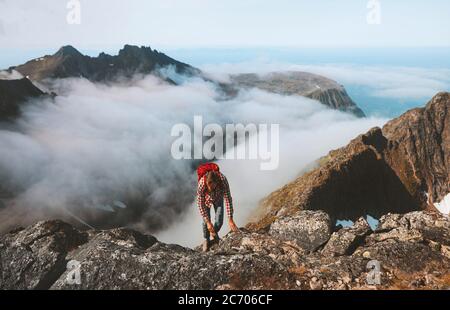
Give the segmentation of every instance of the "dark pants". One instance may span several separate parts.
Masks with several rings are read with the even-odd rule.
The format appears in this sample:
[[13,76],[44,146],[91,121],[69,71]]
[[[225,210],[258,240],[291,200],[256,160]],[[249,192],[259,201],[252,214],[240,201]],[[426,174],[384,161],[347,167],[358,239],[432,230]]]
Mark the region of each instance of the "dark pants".
[[[223,201],[220,203],[214,204],[215,217],[214,228],[217,235],[223,225],[224,217],[224,206]],[[210,233],[204,220],[203,223],[203,230],[204,238],[208,240],[209,240],[210,236]],[[210,208],[207,208],[207,214],[209,219],[211,219],[211,212]]]

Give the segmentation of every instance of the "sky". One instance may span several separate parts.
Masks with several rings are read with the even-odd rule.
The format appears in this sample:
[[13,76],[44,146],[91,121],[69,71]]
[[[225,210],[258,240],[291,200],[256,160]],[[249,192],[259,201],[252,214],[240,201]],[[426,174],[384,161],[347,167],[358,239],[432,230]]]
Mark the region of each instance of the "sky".
[[[259,47],[263,46],[306,47],[410,47],[450,46],[450,1],[446,0],[322,0],[318,1],[302,0],[230,0],[224,1],[202,0],[131,0],[127,1],[113,0],[0,0],[0,48],[5,49],[46,49],[69,44],[86,49],[104,48],[126,44],[151,45],[157,48],[192,47]],[[70,24],[67,18],[74,10],[66,7],[73,2],[80,2],[80,23]],[[368,17],[380,15],[379,24],[368,23]],[[379,12],[375,7],[372,3],[379,4]]]

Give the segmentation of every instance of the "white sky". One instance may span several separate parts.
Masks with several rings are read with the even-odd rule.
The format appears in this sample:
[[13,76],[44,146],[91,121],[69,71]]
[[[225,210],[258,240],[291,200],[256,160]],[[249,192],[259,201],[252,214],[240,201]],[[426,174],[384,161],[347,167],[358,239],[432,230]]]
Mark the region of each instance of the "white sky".
[[381,5],[381,25],[369,25],[366,18],[369,11],[367,7],[369,0],[222,0],[79,0],[81,4],[81,25],[69,25],[66,21],[68,0],[0,0],[0,48],[53,48],[68,44],[81,48],[106,48],[110,46],[120,46],[126,43],[152,46],[157,48],[178,47],[242,47],[265,46],[308,47],[347,47],[450,46],[450,0],[377,0]]

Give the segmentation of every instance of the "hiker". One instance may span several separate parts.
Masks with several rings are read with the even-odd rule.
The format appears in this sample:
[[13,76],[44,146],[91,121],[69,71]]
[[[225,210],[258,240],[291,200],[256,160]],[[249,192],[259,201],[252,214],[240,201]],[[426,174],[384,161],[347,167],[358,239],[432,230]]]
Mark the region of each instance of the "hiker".
[[[239,231],[233,219],[233,208],[232,199],[228,182],[225,176],[219,171],[219,166],[213,163],[202,164],[197,170],[198,174],[197,205],[203,220],[203,232],[204,236],[203,249],[206,253],[209,249],[211,236],[214,242],[219,242],[218,233],[223,225],[224,215],[224,204],[227,212],[229,226],[231,231],[235,232]],[[214,225],[211,221],[211,207],[213,207],[215,212],[215,220]]]

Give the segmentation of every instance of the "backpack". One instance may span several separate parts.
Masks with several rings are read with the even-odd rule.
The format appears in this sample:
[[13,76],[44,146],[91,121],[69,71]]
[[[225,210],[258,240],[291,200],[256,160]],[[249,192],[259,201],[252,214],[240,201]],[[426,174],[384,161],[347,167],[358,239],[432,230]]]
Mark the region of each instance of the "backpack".
[[197,169],[198,181],[207,173],[211,171],[219,172],[220,170],[219,166],[217,164],[213,163],[207,163],[200,165]]

